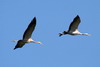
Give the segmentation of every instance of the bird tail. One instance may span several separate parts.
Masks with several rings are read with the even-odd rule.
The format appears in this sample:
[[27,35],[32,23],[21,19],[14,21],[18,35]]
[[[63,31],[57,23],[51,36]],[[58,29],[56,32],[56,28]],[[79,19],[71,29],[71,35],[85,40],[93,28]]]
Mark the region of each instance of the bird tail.
[[59,33],[59,37],[63,35],[63,33]]

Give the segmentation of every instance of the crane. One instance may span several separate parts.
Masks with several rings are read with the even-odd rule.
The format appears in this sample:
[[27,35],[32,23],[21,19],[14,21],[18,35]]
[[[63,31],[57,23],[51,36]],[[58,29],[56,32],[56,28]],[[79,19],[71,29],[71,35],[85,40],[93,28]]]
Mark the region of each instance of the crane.
[[[14,49],[15,50],[17,48],[21,48],[27,43],[32,43],[30,42],[34,43],[43,44],[40,42],[32,40],[31,35],[32,37],[32,32],[34,31],[36,24],[36,18],[35,16],[25,31],[23,35],[23,39],[21,40],[17,40],[17,44]],[[16,42],[16,40],[13,41]]]
[[91,34],[86,33],[82,33],[78,31],[78,27],[81,21],[79,16],[77,15],[73,20],[70,25],[68,30],[58,34],[60,35],[58,36],[67,35],[65,34],[74,35],[84,35],[89,36]]

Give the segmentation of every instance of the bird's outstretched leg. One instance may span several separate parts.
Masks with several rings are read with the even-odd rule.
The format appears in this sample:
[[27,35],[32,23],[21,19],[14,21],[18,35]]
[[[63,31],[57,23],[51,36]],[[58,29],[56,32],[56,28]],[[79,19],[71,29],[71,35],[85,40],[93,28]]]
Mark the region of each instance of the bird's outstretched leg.
[[86,33],[82,33],[82,35],[90,36],[90,34]]
[[11,42],[18,42],[18,40],[14,40]]

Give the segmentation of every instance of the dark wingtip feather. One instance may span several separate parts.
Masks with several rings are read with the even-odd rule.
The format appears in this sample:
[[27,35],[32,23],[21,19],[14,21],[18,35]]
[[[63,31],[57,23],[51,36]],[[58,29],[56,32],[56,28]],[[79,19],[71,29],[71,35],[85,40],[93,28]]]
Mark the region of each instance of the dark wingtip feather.
[[22,48],[23,47],[15,46],[16,47],[12,50],[14,50],[18,48]]
[[32,19],[35,19],[36,21],[36,16]]
[[78,14],[77,16],[79,16]]
[[73,22],[77,21],[81,22],[79,15],[78,15],[74,18]]
[[34,17],[32,21],[36,22],[36,17]]
[[[34,17],[31,22],[33,22],[37,23],[36,22],[36,17]],[[28,25],[33,24],[31,23]]]
[[80,18],[78,14],[76,17],[76,18]]
[[17,48],[12,49],[15,50]]
[[16,47],[12,50],[14,50],[18,47]]
[[16,46],[15,46],[14,50],[20,47]]

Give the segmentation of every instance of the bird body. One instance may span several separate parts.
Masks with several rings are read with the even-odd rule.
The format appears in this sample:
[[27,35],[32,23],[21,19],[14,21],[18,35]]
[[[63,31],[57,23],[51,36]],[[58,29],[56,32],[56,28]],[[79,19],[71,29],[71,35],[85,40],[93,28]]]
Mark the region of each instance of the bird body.
[[79,16],[77,15],[73,20],[71,24],[70,25],[68,30],[58,34],[60,35],[58,36],[67,35],[65,34],[74,35],[87,35],[87,36],[91,34],[85,33],[81,33],[78,31],[78,27],[81,21]]
[[[32,40],[31,36],[33,31],[34,31],[36,24],[36,17],[33,18],[33,19],[26,30],[23,35],[23,39],[22,40],[18,40],[17,44],[14,49],[15,50],[17,48],[21,48],[27,43],[34,43],[43,44],[40,42]],[[15,42],[15,41],[14,40],[14,42]]]

